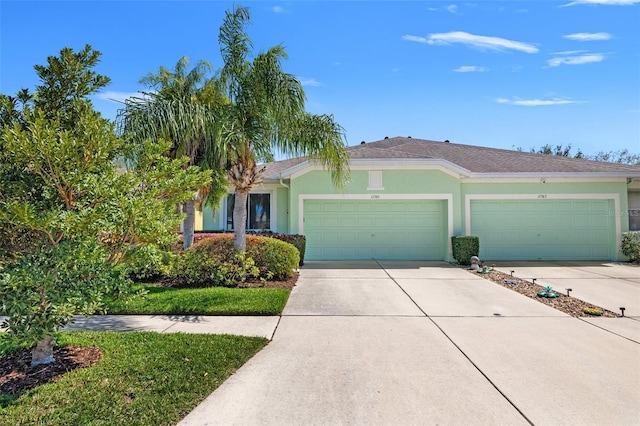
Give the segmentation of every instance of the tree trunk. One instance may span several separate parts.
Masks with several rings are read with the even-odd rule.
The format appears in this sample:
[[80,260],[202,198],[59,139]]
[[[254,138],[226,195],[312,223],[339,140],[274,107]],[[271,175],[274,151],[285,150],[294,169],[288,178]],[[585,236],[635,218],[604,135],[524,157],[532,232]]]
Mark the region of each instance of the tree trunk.
[[32,356],[31,367],[38,365],[52,363],[54,360],[53,349],[55,345],[55,339],[51,336],[46,336],[33,347],[31,351]]
[[189,199],[184,203],[186,216],[183,223],[183,249],[186,250],[193,245],[194,238],[195,216],[195,199]]
[[246,233],[247,211],[247,203],[248,191],[236,189],[235,195],[233,215],[234,233],[234,247],[242,252],[246,252]]

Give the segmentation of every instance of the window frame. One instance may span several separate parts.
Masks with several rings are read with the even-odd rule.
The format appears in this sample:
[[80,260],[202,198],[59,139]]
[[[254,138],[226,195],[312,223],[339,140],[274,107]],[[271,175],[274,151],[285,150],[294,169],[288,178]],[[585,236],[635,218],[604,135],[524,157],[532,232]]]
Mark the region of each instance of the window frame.
[[[265,190],[263,191],[253,191],[248,193],[247,202],[247,214],[246,231],[253,231],[268,230],[275,232],[274,222],[275,218],[274,199],[274,191]],[[249,226],[251,222],[251,207],[250,209],[252,195],[269,195],[269,209],[268,216],[269,228],[250,228]],[[234,227],[230,224],[234,221],[232,217],[233,212],[229,210],[229,197],[235,196],[235,192],[229,192],[224,199],[223,206],[222,224],[224,230],[229,232],[234,231]]]

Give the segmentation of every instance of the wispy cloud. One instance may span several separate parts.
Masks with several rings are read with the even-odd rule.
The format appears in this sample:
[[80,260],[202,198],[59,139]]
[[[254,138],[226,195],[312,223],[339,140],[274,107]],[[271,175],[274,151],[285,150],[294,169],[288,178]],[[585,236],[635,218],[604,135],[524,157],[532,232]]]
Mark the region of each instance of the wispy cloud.
[[559,6],[561,7],[572,6],[584,4],[589,5],[607,5],[626,6],[635,4],[640,3],[640,0],[575,0],[567,4]]
[[608,40],[612,38],[611,34],[605,32],[591,33],[586,33],[577,33],[565,35],[563,37],[570,40],[579,41],[593,41]]
[[286,12],[284,8],[280,6],[275,6],[270,9],[275,13],[284,13]]
[[410,41],[429,44],[437,44],[446,45],[455,43],[459,43],[478,48],[483,49],[502,51],[503,50],[514,50],[529,53],[536,53],[540,50],[533,45],[516,41],[495,37],[476,35],[464,32],[450,32],[448,33],[441,33],[431,34],[427,37],[411,35],[404,35],[402,38],[407,41]]
[[514,99],[510,100],[505,98],[499,98],[495,101],[502,104],[506,104],[520,106],[526,106],[531,107],[540,106],[563,105],[584,103],[584,101],[578,101],[567,99],[561,99],[557,98],[544,100],[542,99]]
[[487,69],[485,67],[477,66],[460,66],[459,68],[452,70],[455,72],[467,73],[468,72],[485,72]]
[[547,60],[548,65],[551,67],[556,67],[562,65],[580,65],[590,63],[595,63],[600,62],[604,59],[604,55],[597,53],[592,53],[576,56],[566,56],[554,58]]
[[553,52],[550,54],[557,55],[561,55],[565,56],[570,55],[576,55],[586,53],[588,53],[588,50],[572,50],[568,51]]
[[447,11],[451,13],[457,13],[458,9],[458,6],[454,4],[453,4],[446,7]]
[[133,97],[144,98],[144,94],[140,92],[126,92],[110,91],[107,91],[99,93],[94,96],[99,99],[104,100],[115,102],[122,103],[126,100]]
[[300,77],[299,79],[302,85],[302,86],[315,87],[323,86],[323,84],[315,79],[314,78],[310,78]]

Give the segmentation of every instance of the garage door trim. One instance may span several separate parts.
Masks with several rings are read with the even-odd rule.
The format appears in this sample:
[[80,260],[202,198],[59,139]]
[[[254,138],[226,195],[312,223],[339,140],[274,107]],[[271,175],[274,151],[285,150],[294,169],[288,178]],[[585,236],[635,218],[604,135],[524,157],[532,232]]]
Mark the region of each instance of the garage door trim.
[[616,193],[585,193],[583,194],[564,193],[560,194],[469,194],[465,195],[465,235],[471,235],[471,201],[476,200],[536,200],[540,199],[553,200],[584,200],[588,199],[607,200],[614,200],[614,212],[612,212],[615,220],[616,248],[620,247],[622,234],[621,225],[620,194]]
[[300,194],[298,197],[298,233],[304,234],[304,201],[307,200],[443,200],[447,202],[447,231],[448,235],[447,242],[447,255],[450,259],[452,255],[451,238],[453,234],[453,194]]

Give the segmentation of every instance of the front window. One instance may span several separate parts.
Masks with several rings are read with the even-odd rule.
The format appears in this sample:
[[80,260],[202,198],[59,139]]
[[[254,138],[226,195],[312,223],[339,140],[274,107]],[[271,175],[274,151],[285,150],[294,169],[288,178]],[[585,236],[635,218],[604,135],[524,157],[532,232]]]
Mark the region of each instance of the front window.
[[[258,230],[269,229],[271,228],[270,221],[270,194],[266,193],[252,193],[248,195],[247,218],[247,224],[246,226],[248,230]],[[233,211],[235,199],[234,193],[227,196],[226,208],[226,230],[234,230],[233,217]]]
[[629,209],[629,230],[632,231],[640,231],[640,209]]

